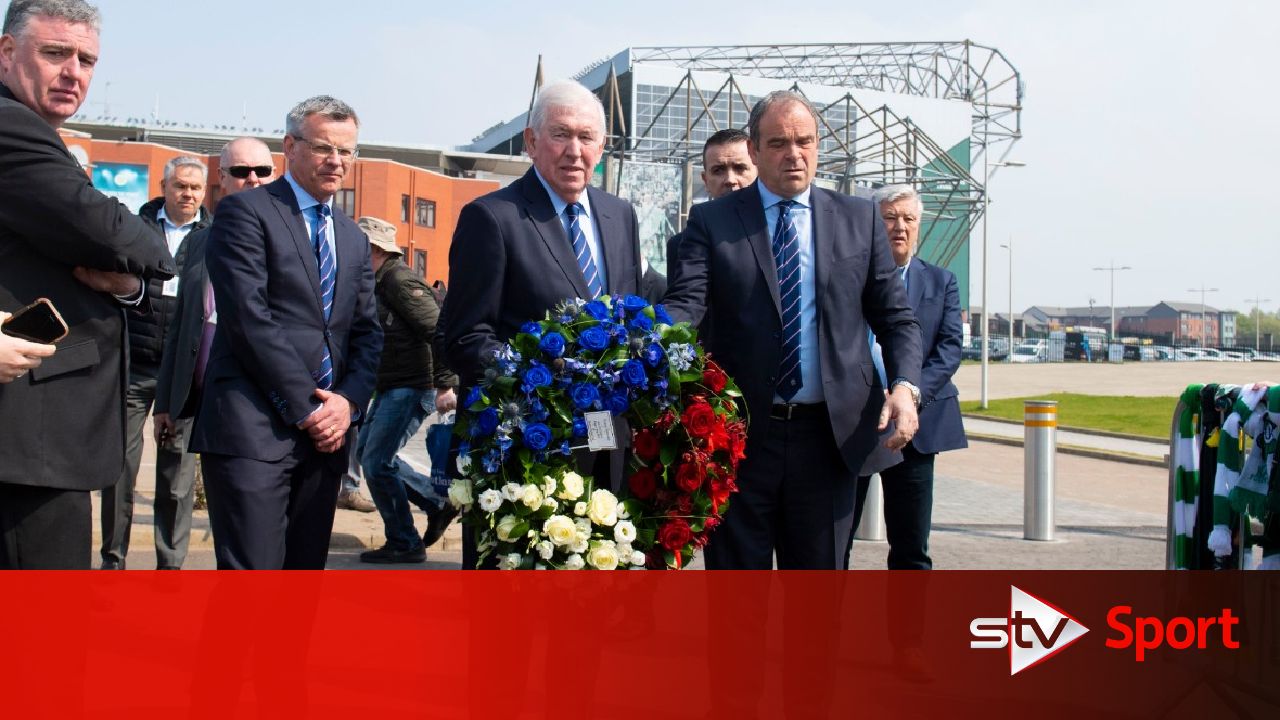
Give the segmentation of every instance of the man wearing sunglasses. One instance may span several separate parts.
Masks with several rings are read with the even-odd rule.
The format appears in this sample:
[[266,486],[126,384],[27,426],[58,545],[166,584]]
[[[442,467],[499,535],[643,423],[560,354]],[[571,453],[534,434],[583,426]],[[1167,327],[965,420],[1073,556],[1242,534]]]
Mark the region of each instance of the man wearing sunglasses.
[[331,96],[317,96],[299,103],[287,114],[283,147],[288,169],[283,179],[224,198],[218,206],[205,254],[209,280],[215,292],[218,317],[190,448],[200,453],[219,569],[324,569],[341,477],[346,468],[351,431],[372,396],[383,336],[376,315],[369,243],[359,228],[332,200],[355,165],[359,125],[353,108]]
[[[206,226],[189,233],[178,251],[182,266],[172,321],[165,336],[163,353],[156,384],[153,423],[156,446],[185,452],[195,413],[199,406],[205,368],[207,364],[217,317],[205,262],[205,250],[211,229]],[[182,482],[163,487],[157,482],[154,518],[158,569],[179,569],[187,556],[194,495],[194,473],[182,477]],[[219,167],[219,187],[223,197],[270,182],[276,172],[269,148],[261,140],[246,137],[232,140],[221,149]]]

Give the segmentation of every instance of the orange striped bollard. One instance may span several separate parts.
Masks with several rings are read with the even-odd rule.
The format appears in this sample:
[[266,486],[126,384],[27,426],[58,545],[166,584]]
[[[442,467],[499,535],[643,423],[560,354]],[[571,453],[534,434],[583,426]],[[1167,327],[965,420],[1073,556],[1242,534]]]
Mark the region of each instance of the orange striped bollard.
[[1028,400],[1024,406],[1024,539],[1036,541],[1053,541],[1055,532],[1055,483],[1057,412],[1057,401]]

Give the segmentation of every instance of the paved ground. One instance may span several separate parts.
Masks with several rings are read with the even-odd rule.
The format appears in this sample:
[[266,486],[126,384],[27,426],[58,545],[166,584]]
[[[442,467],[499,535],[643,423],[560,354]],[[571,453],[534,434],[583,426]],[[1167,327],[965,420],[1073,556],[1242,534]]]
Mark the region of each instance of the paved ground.
[[[1167,443],[1130,438],[1089,434],[1059,429],[1055,431],[1058,445],[1067,445],[1127,454],[1158,461],[1163,459],[1168,452]],[[1025,437],[1025,429],[1021,424],[988,420],[980,418],[966,417],[964,423],[966,431],[971,434],[1002,437],[1022,441]]]

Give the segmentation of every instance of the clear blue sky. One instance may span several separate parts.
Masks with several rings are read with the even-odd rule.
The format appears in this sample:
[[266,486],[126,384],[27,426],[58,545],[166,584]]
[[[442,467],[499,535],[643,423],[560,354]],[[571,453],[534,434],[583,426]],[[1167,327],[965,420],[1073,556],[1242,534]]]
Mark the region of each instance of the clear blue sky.
[[[1274,168],[1280,168],[1275,72],[1280,41],[1280,11],[1274,3],[1107,2],[1031,3],[1026,2],[792,3],[595,2],[542,13],[537,3],[288,2],[225,0],[215,3],[103,0],[102,59],[84,112],[98,115],[105,101],[117,117],[150,114],[158,97],[162,118],[206,124],[238,124],[245,111],[251,126],[281,128],[286,110],[298,100],[321,91],[344,98],[362,114],[364,140],[456,145],[527,107],[537,55],[542,54],[548,77],[567,76],[628,46],[789,42],[857,42],[969,39],[1002,49],[1027,83],[1022,139],[1010,156],[1028,165],[1001,171],[991,184],[992,309],[1002,313],[1008,306],[1008,254],[998,246],[1012,238],[1016,251],[1014,306],[1107,304],[1108,275],[1090,268],[1114,262],[1135,267],[1117,276],[1117,305],[1137,305],[1167,300],[1200,301],[1188,288],[1210,285],[1209,303],[1243,310],[1257,292],[1280,303],[1280,231],[1268,220]],[[975,236],[972,299],[979,302],[979,255]]]

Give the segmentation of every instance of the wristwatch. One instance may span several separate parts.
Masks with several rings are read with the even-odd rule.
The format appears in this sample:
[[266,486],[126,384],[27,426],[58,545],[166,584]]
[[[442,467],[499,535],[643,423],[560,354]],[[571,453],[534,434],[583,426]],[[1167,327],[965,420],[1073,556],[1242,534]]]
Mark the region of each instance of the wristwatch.
[[891,392],[899,386],[905,387],[909,392],[912,398],[914,404],[918,409],[921,404],[921,394],[919,388],[905,379],[899,378],[892,383],[890,388]]

